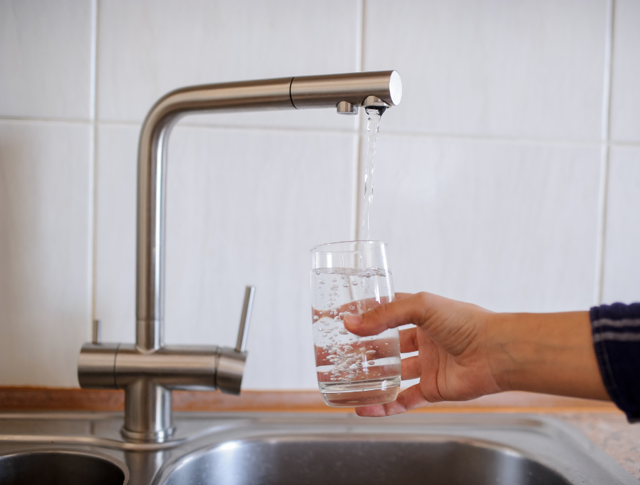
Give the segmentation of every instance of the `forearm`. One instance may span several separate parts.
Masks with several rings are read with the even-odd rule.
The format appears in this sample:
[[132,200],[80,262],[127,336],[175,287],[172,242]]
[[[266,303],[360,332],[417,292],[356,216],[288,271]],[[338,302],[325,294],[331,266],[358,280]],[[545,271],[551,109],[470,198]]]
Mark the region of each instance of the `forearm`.
[[498,382],[504,390],[518,390],[603,400],[610,399],[605,389],[594,350],[589,316],[589,312],[567,312],[565,313],[533,314],[493,314],[488,323],[489,343],[495,347],[497,357],[493,364]]

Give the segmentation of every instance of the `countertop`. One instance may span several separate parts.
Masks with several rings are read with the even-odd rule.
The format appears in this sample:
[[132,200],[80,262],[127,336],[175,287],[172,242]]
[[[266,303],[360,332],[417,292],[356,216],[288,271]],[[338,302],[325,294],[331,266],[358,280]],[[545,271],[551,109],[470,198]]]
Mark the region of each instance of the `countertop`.
[[599,447],[620,464],[636,479],[640,480],[640,424],[629,424],[622,413],[594,413],[576,412],[574,413],[553,413],[554,416],[576,427]]

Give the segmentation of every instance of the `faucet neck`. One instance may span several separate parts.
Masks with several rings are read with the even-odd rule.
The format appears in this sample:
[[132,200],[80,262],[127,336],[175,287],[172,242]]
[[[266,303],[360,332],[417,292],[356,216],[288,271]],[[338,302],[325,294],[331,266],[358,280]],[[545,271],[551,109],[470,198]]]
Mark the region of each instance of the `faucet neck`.
[[396,71],[383,71],[335,75],[286,78],[195,86],[177,90],[167,94],[155,104],[145,119],[140,136],[138,159],[137,254],[136,313],[137,317],[136,346],[142,351],[153,351],[163,346],[165,244],[165,217],[167,153],[168,141],[173,126],[184,115],[204,112],[256,111],[278,109],[334,108],[347,104],[361,107],[367,99],[376,99],[389,107],[399,104],[402,92],[400,77]]

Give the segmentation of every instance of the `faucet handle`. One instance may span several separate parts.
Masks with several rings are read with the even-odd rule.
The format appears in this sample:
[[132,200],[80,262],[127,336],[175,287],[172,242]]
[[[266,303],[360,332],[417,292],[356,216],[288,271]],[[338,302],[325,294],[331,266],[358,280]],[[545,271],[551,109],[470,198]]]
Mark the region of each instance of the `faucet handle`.
[[102,330],[101,320],[95,318],[92,322],[92,344],[94,344],[98,345],[102,343],[101,341],[102,339],[102,334],[101,330]]
[[242,312],[240,322],[236,347],[235,352],[244,352],[246,351],[248,336],[249,325],[251,316],[253,303],[255,292],[255,286],[247,286],[245,290],[245,294]]
[[237,343],[235,349],[226,347],[218,348],[218,355],[216,368],[215,386],[223,392],[236,395],[240,395],[242,381],[246,360],[248,355],[246,350],[247,344],[249,324],[255,291],[255,286],[246,286],[245,295],[240,322]]

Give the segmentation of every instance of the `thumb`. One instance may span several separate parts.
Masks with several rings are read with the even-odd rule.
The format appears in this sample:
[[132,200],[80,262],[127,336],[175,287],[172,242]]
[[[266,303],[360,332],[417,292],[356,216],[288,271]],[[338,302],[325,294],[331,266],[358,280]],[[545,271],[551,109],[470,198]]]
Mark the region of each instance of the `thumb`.
[[418,293],[396,301],[381,305],[360,315],[345,315],[344,320],[345,328],[352,333],[361,336],[368,336],[378,334],[388,329],[411,323],[419,325],[424,321],[425,317],[426,305],[424,293]]

